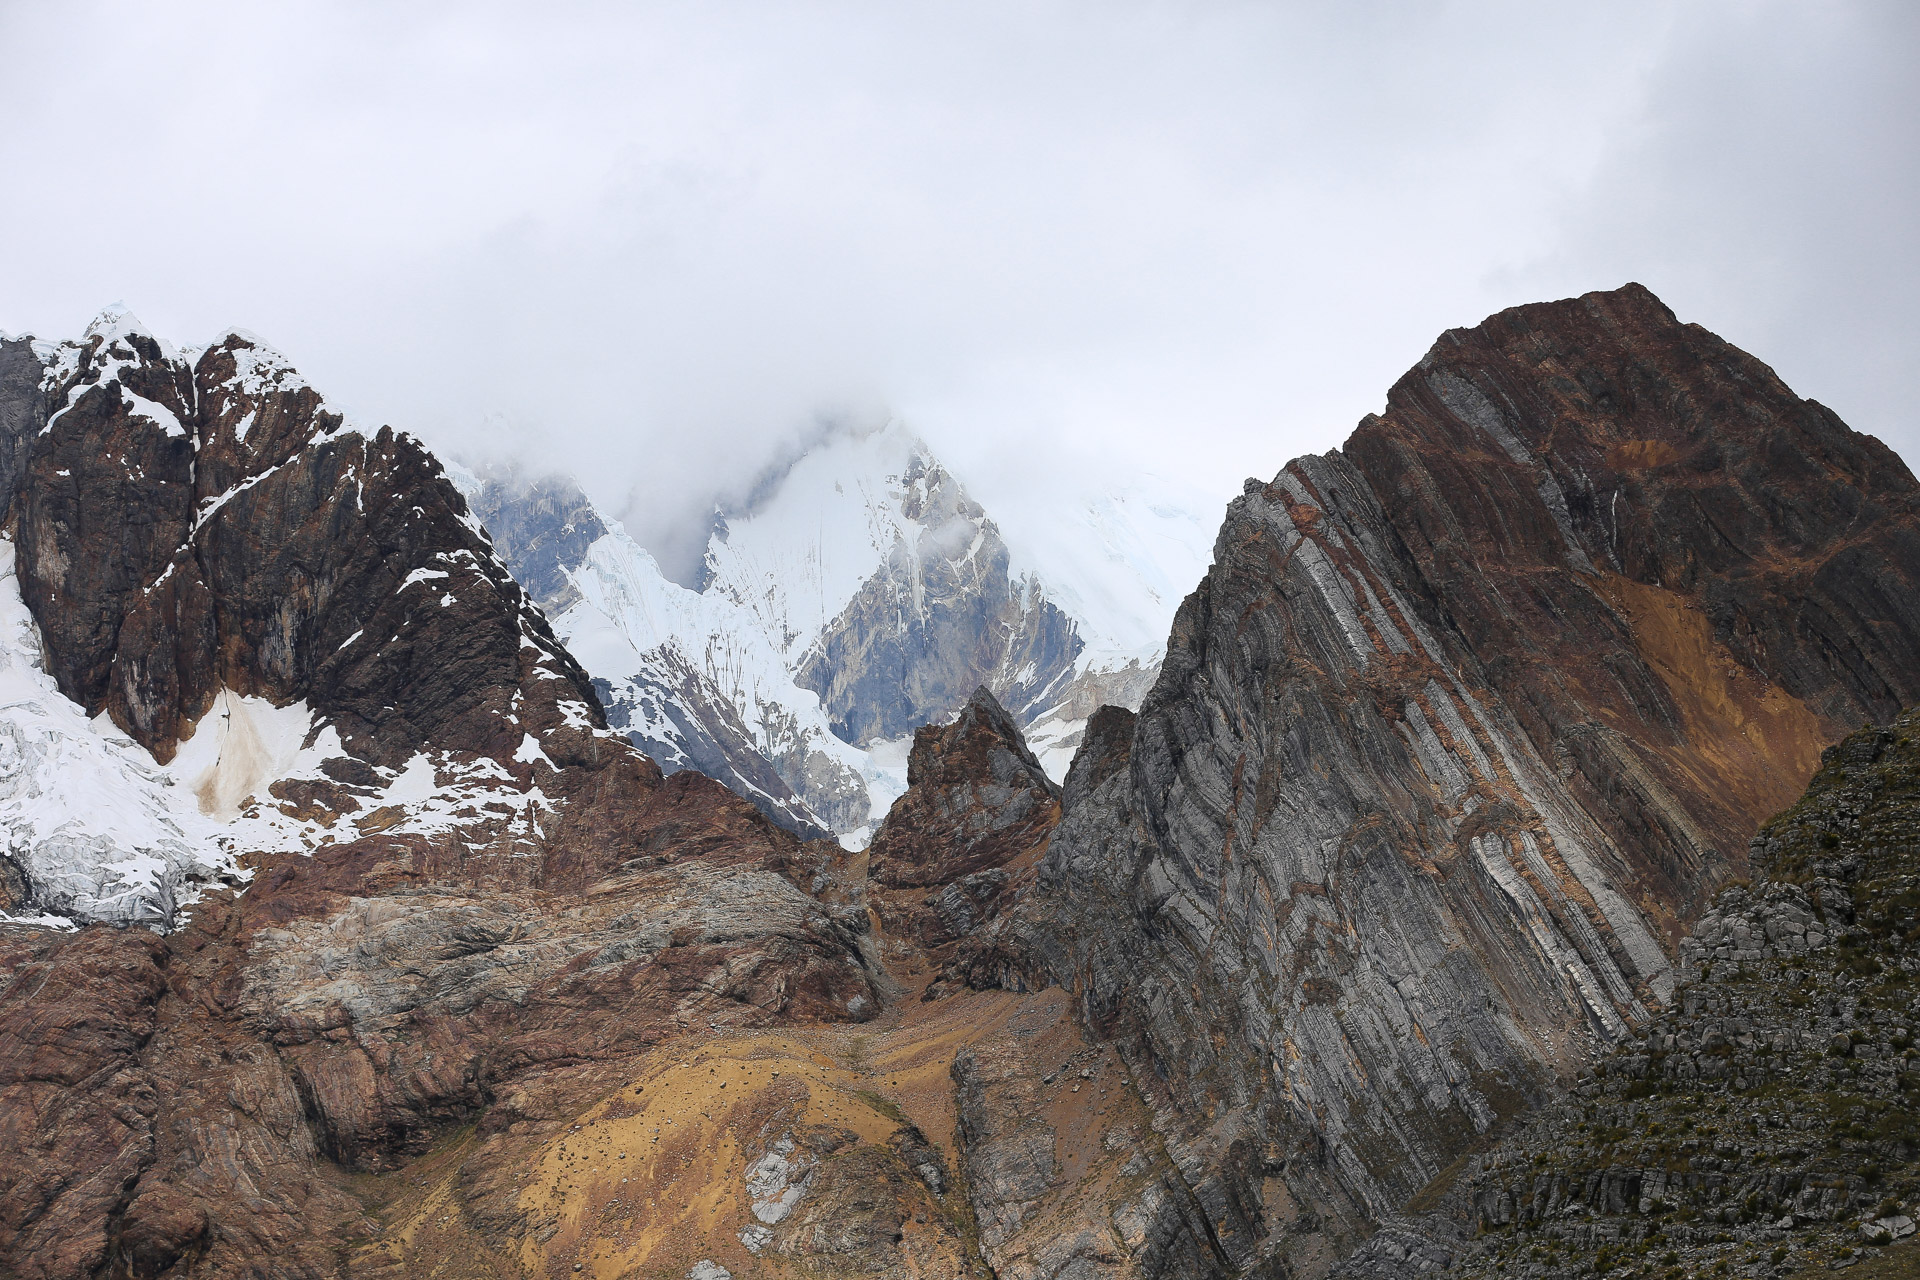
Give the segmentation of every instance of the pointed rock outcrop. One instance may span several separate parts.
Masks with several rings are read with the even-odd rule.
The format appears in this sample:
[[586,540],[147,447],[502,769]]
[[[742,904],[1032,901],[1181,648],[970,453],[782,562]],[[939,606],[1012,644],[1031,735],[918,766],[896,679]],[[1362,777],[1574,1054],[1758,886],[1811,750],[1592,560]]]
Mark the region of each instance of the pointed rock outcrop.
[[952,723],[919,728],[909,758],[909,787],[893,806],[868,849],[871,894],[889,931],[935,949],[976,930],[996,913],[1037,860],[1059,816],[1059,789],[1046,775],[1026,745],[1017,725],[984,686],[975,692]]
[[1040,845],[1057,820],[1060,793],[1029,750],[1019,728],[986,687],[977,688],[954,722],[919,728],[909,757],[908,790],[893,807],[870,847],[870,876],[888,888],[915,888],[947,883],[971,873],[999,867]]

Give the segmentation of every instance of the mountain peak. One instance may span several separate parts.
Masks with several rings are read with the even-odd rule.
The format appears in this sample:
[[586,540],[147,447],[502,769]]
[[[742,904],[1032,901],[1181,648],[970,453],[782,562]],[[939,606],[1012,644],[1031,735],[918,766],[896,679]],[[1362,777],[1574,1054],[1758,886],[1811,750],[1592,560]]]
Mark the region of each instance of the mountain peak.
[[154,337],[152,333],[123,302],[113,302],[103,308],[87,326],[83,332],[83,340],[97,337],[108,343],[130,336]]

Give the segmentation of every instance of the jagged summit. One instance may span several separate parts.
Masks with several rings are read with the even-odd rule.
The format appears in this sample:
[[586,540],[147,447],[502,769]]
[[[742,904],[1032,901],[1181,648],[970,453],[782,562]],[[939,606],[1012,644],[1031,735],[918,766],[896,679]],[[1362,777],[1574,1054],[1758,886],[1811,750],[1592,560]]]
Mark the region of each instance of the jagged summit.
[[[1138,703],[1158,668],[1160,642],[1139,642],[1151,624],[1163,634],[1175,601],[1202,569],[1210,541],[1184,510],[1134,490],[1090,500],[1066,522],[1079,533],[1049,540],[1058,546],[1099,545],[1053,557],[1071,577],[1057,583],[1020,571],[995,522],[911,430],[893,421],[873,428],[830,432],[770,472],[751,499],[718,520],[708,543],[706,585],[697,593],[677,585],[570,481],[497,467],[456,476],[514,572],[532,589],[597,681],[613,722],[668,769],[697,768],[723,780],[796,831],[832,830],[859,846],[902,789],[913,728],[957,713],[975,688],[986,684],[1028,730],[1046,767],[1063,775],[1085,718],[1102,702]],[[1079,602],[1084,618],[1055,605],[1054,596]]]
[[1538,1102],[1672,998],[1675,943],[1723,885],[1745,872],[1746,841],[1761,820],[1793,799],[1827,742],[1920,697],[1920,487],[1893,453],[1787,389],[1764,365],[1631,288],[1509,310],[1443,340],[1335,454],[1298,459],[1230,504],[1213,568],[1177,615],[1163,671],[1132,729],[1125,764],[1075,793],[1027,898],[994,939],[995,962],[962,972],[1074,987],[1089,1025],[1110,1028],[1142,1079],[1156,1081],[1157,1129],[1193,1152],[1193,1194],[1219,1209],[1217,1237],[1233,1265],[1319,1270],[1460,1155],[1469,1141]]
[[152,339],[156,337],[123,302],[114,302],[104,307],[83,330],[82,341],[97,338],[107,344],[130,337],[137,336]]
[[157,339],[123,308],[111,308],[75,343],[9,343],[0,353],[0,458],[6,459],[5,660],[17,694],[7,727],[14,745],[8,852],[35,907],[164,925],[204,884],[242,876],[246,855],[307,850],[339,840],[374,811],[394,834],[465,829],[479,842],[537,839],[539,812],[553,805],[536,778],[576,756],[603,723],[588,681],[486,543],[432,457],[404,433],[354,433],[280,353],[238,333],[185,355]]

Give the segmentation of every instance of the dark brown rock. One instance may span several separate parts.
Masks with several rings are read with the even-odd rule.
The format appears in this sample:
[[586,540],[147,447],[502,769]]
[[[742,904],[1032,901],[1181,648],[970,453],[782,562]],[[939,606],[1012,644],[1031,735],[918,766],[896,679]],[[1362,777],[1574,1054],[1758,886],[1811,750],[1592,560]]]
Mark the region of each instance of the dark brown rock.
[[11,514],[15,494],[34,434],[44,422],[47,412],[41,384],[45,370],[29,338],[0,340],[0,524]]
[[871,877],[887,888],[919,888],[947,884],[967,875],[1004,865],[1041,844],[1057,820],[1059,792],[1029,751],[1018,728],[984,686],[976,691],[953,723],[919,728],[909,759],[908,790],[895,804],[869,848]]
[[981,930],[1025,884],[1059,817],[1059,791],[1035,760],[1017,726],[985,687],[980,687],[951,724],[926,726],[917,731],[910,756],[908,790],[896,801],[869,847],[869,895],[888,934],[935,951]]
[[157,1026],[157,1007],[166,985],[167,948],[152,934],[95,929],[70,937],[0,927],[0,1122],[0,1268],[25,1280],[60,1280],[94,1273],[109,1260],[112,1222],[131,1198],[133,1189],[154,1158],[154,1124],[163,1104],[141,1053]]
[[122,327],[93,333],[50,399],[65,405],[34,438],[22,482],[19,533],[22,592],[46,636],[49,667],[62,689],[92,713],[102,710],[164,761],[223,687],[282,705],[299,699],[335,725],[350,753],[395,766],[423,747],[459,750],[510,761],[526,730],[514,708],[523,689],[522,644],[539,651],[538,663],[593,719],[600,713],[586,679],[496,557],[437,463],[414,439],[385,428],[370,435],[351,430],[279,356],[247,336],[230,334],[186,366],[141,331]]

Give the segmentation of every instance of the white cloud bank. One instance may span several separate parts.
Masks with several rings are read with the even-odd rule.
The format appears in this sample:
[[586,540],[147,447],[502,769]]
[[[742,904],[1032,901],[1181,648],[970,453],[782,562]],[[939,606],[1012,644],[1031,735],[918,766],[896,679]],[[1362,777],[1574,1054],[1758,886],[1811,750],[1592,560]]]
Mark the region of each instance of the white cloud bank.
[[455,450],[510,447],[573,470],[668,560],[691,514],[824,414],[900,414],[926,436],[1005,522],[1051,493],[1055,476],[1153,469],[1222,495],[1300,452],[1333,446],[1439,332],[1513,303],[1641,279],[1681,311],[1770,360],[1795,388],[1920,457],[1905,377],[1920,336],[1913,210],[1920,205],[1920,23],[1913,5],[1707,0],[1681,5],[960,3],[956,4],[353,5],[0,5],[0,327],[66,336],[114,298],[184,342],[237,322],[267,335],[335,398]]

